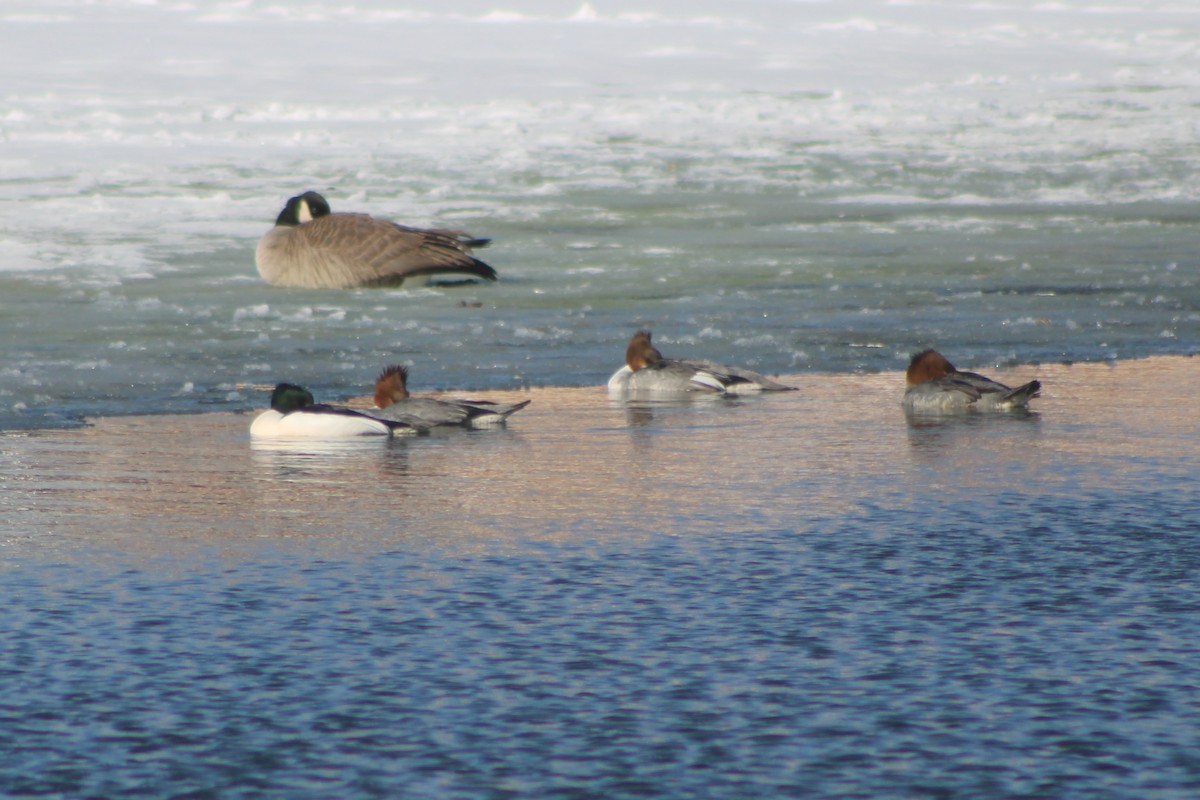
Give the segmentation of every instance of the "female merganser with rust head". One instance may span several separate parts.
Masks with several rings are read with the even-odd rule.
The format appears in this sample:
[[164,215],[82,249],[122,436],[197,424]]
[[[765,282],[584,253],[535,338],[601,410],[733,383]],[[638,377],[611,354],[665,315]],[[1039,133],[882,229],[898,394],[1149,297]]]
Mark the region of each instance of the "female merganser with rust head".
[[407,389],[407,369],[402,366],[389,366],[382,371],[376,382],[374,398],[377,409],[366,412],[379,419],[412,419],[427,426],[458,426],[477,427],[501,424],[513,413],[527,406],[531,401],[527,400],[512,404],[503,404],[479,400],[419,398],[411,397]]
[[272,228],[259,241],[256,252],[257,269],[265,281],[276,286],[308,288],[343,288],[399,285],[408,277],[448,273],[462,273],[489,280],[497,280],[495,269],[471,255],[471,248],[485,246],[490,240],[473,238],[461,231],[411,228],[358,213],[333,213],[324,197],[312,190],[289,199]]
[[1036,379],[1014,389],[977,373],[958,371],[943,355],[930,348],[913,356],[907,370],[907,389],[903,399],[903,406],[908,411],[922,413],[950,413],[970,411],[1005,411],[1026,409],[1031,398],[1038,396],[1041,385]]
[[652,344],[650,331],[642,330],[634,334],[626,350],[626,365],[615,372],[608,382],[608,391],[613,394],[652,395],[685,395],[693,392],[725,394],[733,395],[765,391],[791,390],[795,388],[783,385],[756,372],[703,360],[666,359]]
[[260,414],[250,426],[251,437],[270,438],[308,438],[321,439],[363,436],[390,436],[396,433],[413,433],[422,430],[422,426],[414,420],[380,420],[350,409],[315,403],[312,393],[302,387],[287,383],[280,383],[274,389],[271,400],[271,409]]

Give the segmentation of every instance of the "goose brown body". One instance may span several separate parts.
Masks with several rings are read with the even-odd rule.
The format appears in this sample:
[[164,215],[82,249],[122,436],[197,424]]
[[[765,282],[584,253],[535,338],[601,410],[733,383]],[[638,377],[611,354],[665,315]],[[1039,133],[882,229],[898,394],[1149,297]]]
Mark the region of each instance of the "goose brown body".
[[472,238],[459,231],[407,227],[359,213],[333,213],[322,195],[311,191],[289,199],[274,226],[261,237],[256,250],[256,265],[263,279],[275,286],[303,288],[344,288],[397,285],[411,277],[456,273],[494,281],[498,275],[492,267],[471,255],[471,248],[485,246],[489,240]]

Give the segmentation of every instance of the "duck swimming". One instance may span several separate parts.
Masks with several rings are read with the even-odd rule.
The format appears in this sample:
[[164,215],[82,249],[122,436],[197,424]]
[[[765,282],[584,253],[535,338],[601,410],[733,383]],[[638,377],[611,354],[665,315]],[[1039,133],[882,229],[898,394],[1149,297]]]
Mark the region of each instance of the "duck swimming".
[[1014,389],[977,373],[959,371],[937,350],[929,349],[913,355],[906,373],[907,388],[903,400],[904,410],[921,413],[950,413],[970,411],[1005,411],[1025,409],[1032,398],[1038,396],[1041,385],[1036,379]]
[[627,347],[625,365],[615,372],[607,383],[610,394],[670,395],[684,395],[695,392],[733,395],[766,391],[787,391],[796,388],[783,385],[756,372],[703,360],[666,359],[652,344],[650,331],[640,330],[634,334]]
[[491,240],[473,238],[460,231],[407,227],[359,213],[333,213],[326,199],[314,190],[289,199],[272,228],[261,237],[256,250],[256,266],[263,279],[274,286],[308,288],[337,288],[397,286],[410,277],[449,273],[461,273],[493,281],[498,277],[493,267],[471,256],[471,248],[485,246]]
[[271,400],[271,409],[260,414],[253,422],[250,429],[251,436],[258,438],[308,438],[321,439],[363,436],[390,436],[396,433],[418,432],[424,428],[413,419],[381,420],[350,409],[314,403],[313,394],[296,384],[280,383],[274,389]]
[[447,400],[411,397],[407,389],[407,369],[402,366],[389,366],[382,371],[376,382],[374,400],[378,408],[367,413],[381,420],[398,419],[409,419],[430,427],[439,426],[458,426],[477,427],[501,424],[513,413],[527,406],[532,401],[528,400],[512,404],[501,404],[488,401],[451,399]]

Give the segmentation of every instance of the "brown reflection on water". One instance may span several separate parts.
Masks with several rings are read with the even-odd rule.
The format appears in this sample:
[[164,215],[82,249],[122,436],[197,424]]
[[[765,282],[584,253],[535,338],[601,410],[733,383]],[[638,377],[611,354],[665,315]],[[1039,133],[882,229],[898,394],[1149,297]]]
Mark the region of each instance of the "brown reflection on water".
[[1042,396],[1033,401],[1034,414],[986,416],[909,421],[909,438],[915,462],[937,466],[939,477],[957,489],[1008,483],[1027,495],[1066,491],[1073,485],[1086,490],[1118,488],[1149,477],[1194,470],[1198,453],[1196,399],[1200,386],[1200,361],[1190,358],[1156,358],[1111,364],[1047,365],[1014,369],[996,376],[1011,385],[1037,377],[1043,383]]
[[1030,493],[1071,490],[1137,480],[1156,471],[1195,470],[1199,368],[1194,359],[1152,359],[1121,364],[1025,367],[1000,375],[1014,382],[1038,377],[1045,385],[1033,416],[909,421],[901,410],[902,374],[789,377],[801,390],[733,401],[708,399],[692,403],[628,405],[610,400],[601,388],[534,389],[532,405],[512,418],[506,430],[441,431],[429,436],[330,444],[270,445],[250,442],[248,414],[103,418],[84,430],[0,434],[3,528],[8,544],[78,537],[122,548],[145,549],[299,536],[372,548],[429,544],[469,549],[487,541],[568,540],[583,548],[596,537],[702,534],[715,531],[804,530],[814,521],[840,518],[865,504],[880,507],[911,502],[914,495],[967,500],[983,485]]

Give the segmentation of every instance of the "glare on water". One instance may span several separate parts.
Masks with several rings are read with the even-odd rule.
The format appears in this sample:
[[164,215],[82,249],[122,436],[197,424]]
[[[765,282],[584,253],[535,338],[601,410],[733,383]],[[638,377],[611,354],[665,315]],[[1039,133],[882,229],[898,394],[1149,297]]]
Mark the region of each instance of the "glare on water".
[[[1110,365],[1050,365],[1011,369],[1010,382],[1039,378],[1045,386],[1032,415],[906,420],[899,406],[902,374],[791,376],[799,391],[728,400],[705,398],[683,403],[626,403],[609,398],[601,387],[532,389],[532,404],[501,429],[343,442],[255,442],[247,437],[250,416],[221,414],[99,419],[83,430],[7,436],[12,482],[30,488],[24,503],[10,496],[10,528],[104,541],[107,534],[169,542],[178,534],[216,533],[235,539],[304,533],[336,541],[344,530],[376,547],[433,535],[447,547],[524,536],[575,539],[600,535],[701,535],[714,529],[805,530],[813,521],[834,518],[863,505],[895,504],[898,511],[918,508],[921,495],[968,501],[972,492],[1005,488],[1028,495],[1074,491],[1090,492],[1134,482],[1139,470],[1184,470],[1195,456],[1189,436],[1196,421],[1183,411],[1197,379],[1190,360],[1155,359]],[[508,400],[526,394],[495,393]]]

